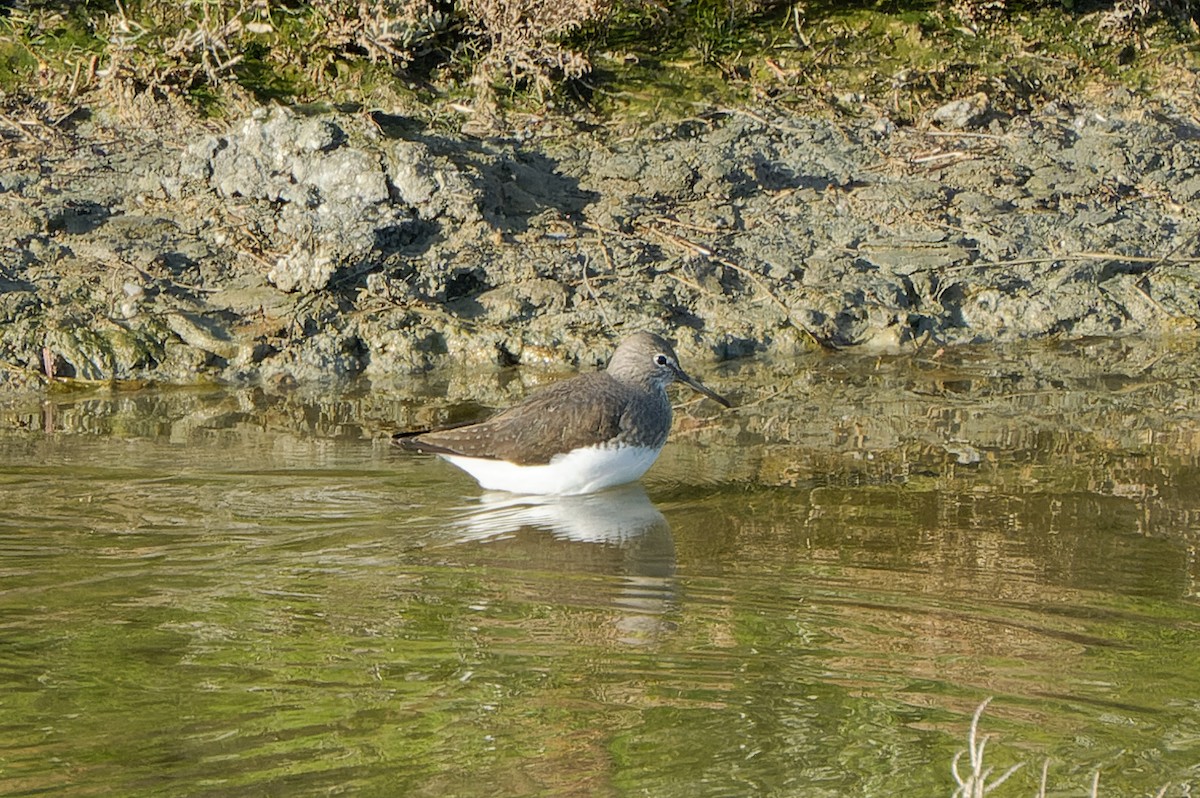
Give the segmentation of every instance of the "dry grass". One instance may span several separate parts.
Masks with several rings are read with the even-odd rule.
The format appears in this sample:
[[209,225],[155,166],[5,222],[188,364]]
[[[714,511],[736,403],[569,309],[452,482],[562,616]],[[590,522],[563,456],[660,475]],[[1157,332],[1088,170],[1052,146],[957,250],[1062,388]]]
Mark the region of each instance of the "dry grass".
[[[902,6],[894,13],[838,4],[818,7],[783,0],[80,0],[23,0],[0,12],[0,98],[34,97],[67,107],[89,92],[104,92],[97,102],[139,96],[185,99],[201,107],[216,106],[253,94],[256,100],[365,102],[373,89],[394,96],[398,85],[430,90],[454,103],[473,92],[478,110],[487,111],[506,87],[542,105],[567,86],[589,90],[601,82],[587,77],[600,53],[611,63],[644,64],[647,75],[659,74],[665,62],[713,67],[718,80],[697,90],[697,102],[731,86],[751,94],[778,97],[861,93],[872,104],[888,99],[871,93],[885,90],[923,106],[987,88],[989,95],[1003,95],[1007,81],[1046,87],[1046,91],[1076,91],[1075,76],[1102,72],[1172,48],[1186,35],[1197,35],[1198,0],[1119,0],[1091,14],[1076,16],[1054,0],[1016,4],[1011,0],[958,0],[933,6]],[[998,74],[994,65],[1012,58],[1004,43],[1016,41],[1019,51],[1056,53]],[[1031,32],[1019,26],[1030,11],[1044,11],[1049,25]],[[1061,76],[1050,67],[1062,63]]]
[[540,99],[545,97],[561,79],[576,79],[588,73],[592,67],[586,55],[564,46],[562,40],[585,25],[605,18],[611,13],[615,0],[578,0],[572,3],[553,0],[464,0],[468,29],[486,43],[486,54],[477,67],[477,83],[489,86],[498,75],[514,86],[527,84]]
[[297,10],[273,9],[269,0],[186,0],[182,3],[128,0],[129,8],[118,1],[115,13],[106,14],[97,33],[104,42],[105,65],[97,74],[102,80],[127,81],[158,90],[193,90],[200,85],[216,86],[239,79],[238,68],[248,51],[258,50],[266,61],[282,69],[302,63],[309,78],[319,85],[322,76],[337,59],[360,56],[373,63],[385,63],[400,69],[408,65],[421,48],[449,26],[450,17],[428,0],[313,0]]
[[[978,735],[979,720],[992,698],[987,698],[978,706],[973,716],[969,729],[967,749],[957,752],[951,764],[951,771],[957,785],[952,798],[981,798],[998,787],[1022,767],[1024,763],[1019,763],[1010,767],[1001,774],[993,778],[993,768],[984,764],[984,754],[990,735]],[[960,772],[959,764],[966,753],[969,769],[964,773]]]
[[[560,81],[578,78],[590,70],[590,46],[608,38],[607,25],[619,10],[622,22],[654,38],[656,33],[686,24],[709,25],[715,18],[726,32],[743,20],[780,4],[781,0],[566,0],[205,0],[116,0],[72,3],[59,0],[27,0],[0,16],[0,42],[17,43],[44,60],[40,78],[73,74],[75,91],[123,81],[162,92],[187,91],[241,79],[248,52],[281,68],[299,65],[319,84],[320,72],[336,62],[362,60],[402,70],[433,50],[440,50],[445,61],[466,54],[480,76],[546,93]],[[62,32],[73,31],[84,46],[63,46]],[[587,27],[593,36],[576,36]]]
[[103,64],[94,74],[102,83],[127,81],[144,87],[190,89],[202,78],[214,84],[234,75],[233,70],[243,57],[240,53],[238,37],[246,28],[245,7],[233,7],[215,0],[200,0],[177,5],[151,4],[139,19],[129,15],[122,3],[117,2],[116,11],[102,16],[96,34],[105,43]]
[[[1017,763],[998,775],[994,775],[995,768],[986,764],[984,754],[991,735],[980,735],[979,726],[983,714],[992,699],[988,698],[979,705],[973,715],[968,733],[967,748],[958,752],[952,760],[951,770],[956,786],[951,798],[981,798],[992,793],[1023,767],[1024,763]],[[1046,798],[1049,768],[1049,759],[1043,763],[1036,798]],[[1093,774],[1088,794],[1090,798],[1099,798],[1100,773],[1097,769]],[[1170,785],[1161,786],[1154,798],[1164,798]],[[959,769],[965,755],[966,760],[964,768]]]
[[215,93],[232,84],[249,83],[262,71],[297,75],[318,89],[335,73],[337,62],[364,61],[403,70],[451,25],[451,15],[431,0],[311,0],[302,4],[262,0],[114,0],[108,8],[34,1],[0,19],[0,46],[39,65],[24,72],[24,89],[68,98],[93,90],[129,89],[161,95],[194,95],[206,91]]

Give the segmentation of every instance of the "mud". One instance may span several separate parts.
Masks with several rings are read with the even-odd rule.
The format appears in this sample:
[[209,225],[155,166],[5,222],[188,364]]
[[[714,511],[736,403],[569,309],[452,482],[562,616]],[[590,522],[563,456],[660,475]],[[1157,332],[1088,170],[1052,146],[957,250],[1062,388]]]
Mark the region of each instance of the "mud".
[[222,129],[168,133],[84,118],[43,137],[21,127],[0,128],[0,376],[12,387],[53,374],[77,379],[294,384],[364,376],[378,381],[451,365],[472,369],[518,364],[599,365],[623,331],[652,327],[674,336],[687,362],[726,360],[757,353],[786,356],[823,347],[899,353],[951,345],[1047,337],[1171,335],[1193,331],[1200,319],[1200,293],[1193,269],[1200,253],[1200,131],[1195,112],[1125,95],[1101,107],[1056,103],[1024,117],[1000,120],[954,108],[923,129],[896,127],[884,118],[843,123],[747,110],[728,110],[618,139],[610,132],[484,140],[436,131],[408,118],[261,110]]

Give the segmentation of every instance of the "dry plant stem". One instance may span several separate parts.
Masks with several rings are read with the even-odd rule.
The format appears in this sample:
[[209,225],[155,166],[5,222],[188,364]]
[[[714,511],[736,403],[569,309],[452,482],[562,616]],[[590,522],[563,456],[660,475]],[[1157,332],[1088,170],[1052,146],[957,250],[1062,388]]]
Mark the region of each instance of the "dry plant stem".
[[1171,258],[1127,255],[1113,252],[1083,252],[1043,257],[986,262],[979,262],[941,267],[932,267],[915,271],[930,272],[940,271],[944,272],[1003,267],[1052,264],[1068,262],[1097,261],[1121,261],[1131,263],[1149,264],[1155,267],[1162,265],[1170,265],[1185,266],[1200,263],[1200,258]]
[[[615,332],[613,325],[602,303],[591,284],[588,272],[589,259],[585,258],[582,264],[582,278],[583,284],[591,299],[595,302],[607,330],[611,333]],[[606,244],[601,236],[599,240],[600,249],[603,256],[609,273],[614,272],[614,265]]]
[[555,0],[465,0],[462,5],[469,26],[487,42],[489,51],[477,66],[473,81],[481,94],[489,91],[493,76],[499,72],[507,72],[507,84],[514,86],[526,83],[542,101],[560,78],[576,79],[590,71],[590,63],[585,55],[565,48],[559,42],[565,35],[594,20],[602,19],[610,13],[613,0],[581,0],[571,3],[562,3]]
[[654,221],[659,224],[668,224],[704,233],[715,235],[721,235],[730,233],[731,231],[722,229],[709,225],[700,225],[665,216],[655,217]]
[[0,368],[11,373],[31,378],[43,383],[48,382],[50,378],[40,372],[4,361],[0,361]]
[[27,130],[24,124],[12,119],[8,116],[4,114],[0,114],[0,122],[3,122],[6,126],[10,127],[16,131],[22,136],[28,140],[35,143],[39,143],[39,139]]
[[970,138],[995,141],[1004,141],[1007,137],[1003,135],[990,134],[962,131],[950,131],[924,130],[919,132],[927,136],[945,138]]
[[960,150],[936,153],[926,155],[910,157],[908,162],[915,165],[925,165],[931,168],[948,166],[952,163],[957,163],[966,160],[971,160],[979,156]]
[[711,298],[718,301],[723,300],[722,296],[702,286],[694,281],[670,272],[663,272],[662,275],[672,280],[693,290],[698,294]]
[[[1022,762],[1012,766],[989,784],[988,780],[994,768],[984,766],[984,754],[989,736],[979,736],[978,727],[981,716],[992,699],[989,697],[980,704],[973,715],[968,737],[968,749],[957,752],[951,764],[951,770],[958,787],[953,794],[954,798],[982,798],[1005,782],[1010,776],[1022,767]],[[968,755],[971,771],[964,777],[959,773],[958,764],[964,753]]]
[[1200,237],[1200,229],[1180,242],[1160,258],[1154,261],[1146,273],[1139,279],[1138,284],[1145,280],[1146,274],[1161,265],[1168,264],[1176,264],[1189,263],[1200,261],[1200,259],[1174,259],[1174,255],[1186,246],[1190,245]]
[[760,293],[779,309],[788,323],[807,336],[814,344],[823,349],[828,347],[819,340],[815,334],[796,319],[791,310],[765,283],[760,276],[732,261],[718,256],[712,250],[660,229],[652,226],[638,225],[639,229],[655,234],[663,240],[694,254],[709,259],[746,277]]
[[[749,110],[729,107],[716,108],[717,113],[728,115],[739,115],[744,116],[771,128],[787,133],[794,133],[808,136],[810,131],[799,128],[775,122],[759,114]],[[848,141],[848,134],[840,127],[836,130]]]
[[1141,280],[1138,280],[1130,286],[1133,295],[1141,298],[1153,309],[1165,317],[1171,319],[1178,321],[1180,318],[1172,314],[1148,293],[1141,286]]
[[[724,297],[685,277],[676,274],[670,271],[663,271],[661,275],[689,288],[699,294],[721,302]],[[607,247],[603,242],[604,233],[608,233],[620,236],[633,237],[620,231],[601,227],[590,223],[585,223],[583,227],[596,233],[602,245],[602,251],[605,257],[609,270],[613,275],[612,279],[621,279],[615,276],[615,267]]]
[[55,356],[52,350],[47,346],[43,346],[42,351],[42,362],[45,377],[47,381],[53,381],[56,375]]

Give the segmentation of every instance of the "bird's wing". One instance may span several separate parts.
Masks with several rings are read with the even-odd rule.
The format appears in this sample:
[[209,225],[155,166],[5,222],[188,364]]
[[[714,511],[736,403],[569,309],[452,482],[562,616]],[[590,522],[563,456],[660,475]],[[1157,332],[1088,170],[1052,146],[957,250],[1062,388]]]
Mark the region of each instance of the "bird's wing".
[[537,392],[521,403],[483,422],[409,436],[396,441],[403,447],[433,453],[506,460],[522,465],[546,464],[556,453],[607,442],[622,433],[622,421],[628,401],[628,389],[602,372],[574,377]]

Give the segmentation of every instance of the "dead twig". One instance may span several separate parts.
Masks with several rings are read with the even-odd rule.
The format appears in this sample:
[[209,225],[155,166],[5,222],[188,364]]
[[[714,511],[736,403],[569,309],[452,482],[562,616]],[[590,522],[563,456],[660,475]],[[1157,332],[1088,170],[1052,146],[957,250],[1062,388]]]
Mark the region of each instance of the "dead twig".
[[1132,263],[1150,264],[1153,268],[1162,265],[1189,265],[1200,263],[1200,258],[1173,258],[1153,256],[1138,256],[1112,252],[1083,252],[1059,255],[998,261],[967,263],[942,267],[913,270],[929,272],[939,271],[944,272],[1001,267],[1036,265],[1089,261],[1122,261]]
[[1003,141],[1008,137],[1004,135],[989,134],[960,131],[952,131],[925,130],[916,132],[930,137],[951,138],[972,138],[993,141]]
[[31,142],[37,144],[42,143],[42,139],[30,132],[25,124],[13,119],[5,114],[0,114],[0,122],[16,131],[22,136]]
[[731,231],[718,228],[711,226],[698,225],[673,218],[664,216],[655,217],[654,221],[663,224],[669,224],[693,230],[699,232],[707,233],[715,235],[728,235]]
[[977,155],[960,150],[955,150],[911,157],[907,159],[909,164],[931,168],[943,168],[963,161],[976,159]]
[[[806,135],[811,134],[811,130],[791,126],[775,122],[761,115],[747,109],[733,108],[719,108],[714,111],[719,114],[744,116],[766,126],[782,132]],[[848,134],[839,127],[835,125],[834,130],[842,135],[843,139],[849,140]]]
[[[582,262],[582,282],[591,299],[595,302],[605,326],[610,333],[615,333],[614,327],[608,316],[604,305],[593,288],[588,273],[589,260],[585,257]],[[602,235],[598,233],[600,250],[604,258],[609,273],[615,271],[613,262],[607,246],[603,239]]]
[[[958,786],[953,794],[954,798],[982,798],[1004,782],[1014,773],[1022,767],[1023,763],[1015,764],[995,779],[989,782],[993,768],[984,766],[984,754],[989,735],[979,736],[978,731],[979,721],[984,711],[992,699],[988,697],[975,710],[969,729],[967,749],[958,751],[951,762],[952,774]],[[968,754],[968,763],[971,769],[965,776],[959,773],[958,764],[964,754]]]
[[47,376],[41,372],[4,361],[0,361],[0,368],[11,373],[26,377],[35,379],[43,383],[48,381]]
[[643,225],[638,227],[655,235],[663,240],[695,255],[699,255],[734,271],[746,278],[759,292],[778,308],[787,322],[805,335],[820,348],[827,348],[816,335],[794,317],[790,308],[776,295],[759,275],[735,262],[716,255],[713,250],[656,227]]
[[1155,261],[1137,281],[1139,283],[1144,281],[1149,272],[1161,265],[1169,263],[1186,263],[1195,262],[1200,259],[1174,259],[1174,255],[1186,246],[1195,241],[1200,234],[1200,229],[1185,238],[1160,258]]
[[724,298],[719,294],[706,288],[695,281],[671,272],[662,272],[662,276],[666,277],[689,288],[698,293],[713,299],[721,300]]

